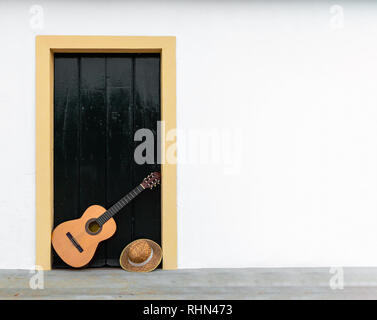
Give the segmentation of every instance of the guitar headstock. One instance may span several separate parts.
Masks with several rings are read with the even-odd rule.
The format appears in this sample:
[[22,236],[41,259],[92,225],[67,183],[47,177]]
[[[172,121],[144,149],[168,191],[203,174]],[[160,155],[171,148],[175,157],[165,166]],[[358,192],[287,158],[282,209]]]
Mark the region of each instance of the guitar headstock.
[[160,172],[153,172],[147,176],[143,181],[141,184],[145,189],[149,188],[150,189],[157,186],[159,184],[160,184],[161,179],[161,175]]

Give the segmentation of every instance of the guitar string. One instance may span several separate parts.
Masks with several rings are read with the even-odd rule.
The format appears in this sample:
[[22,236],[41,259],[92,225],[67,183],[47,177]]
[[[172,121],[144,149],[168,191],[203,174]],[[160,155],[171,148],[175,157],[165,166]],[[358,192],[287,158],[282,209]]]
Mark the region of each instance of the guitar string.
[[131,201],[145,189],[142,185],[138,185],[137,187],[132,190],[125,196],[116,203],[100,216],[97,220],[97,221],[101,226],[108,221],[108,220],[122,209]]

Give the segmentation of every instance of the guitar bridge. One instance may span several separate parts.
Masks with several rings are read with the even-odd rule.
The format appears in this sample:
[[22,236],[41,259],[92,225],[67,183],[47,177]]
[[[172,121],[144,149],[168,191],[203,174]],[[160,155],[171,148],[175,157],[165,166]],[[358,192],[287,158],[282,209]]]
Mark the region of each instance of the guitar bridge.
[[68,232],[66,234],[69,239],[78,251],[81,253],[83,252],[83,249],[82,248],[76,240],[71,234],[72,233]]

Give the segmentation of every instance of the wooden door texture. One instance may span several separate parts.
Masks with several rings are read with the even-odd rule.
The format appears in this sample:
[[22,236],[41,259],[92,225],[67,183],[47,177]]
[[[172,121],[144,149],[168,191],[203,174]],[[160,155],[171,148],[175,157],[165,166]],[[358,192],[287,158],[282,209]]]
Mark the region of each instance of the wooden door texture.
[[[157,159],[157,123],[160,119],[160,54],[76,54],[57,53],[54,57],[54,227],[67,220],[79,218],[89,205],[98,204],[108,208],[138,184],[152,171],[161,171]],[[149,238],[161,244],[161,192],[159,187],[151,191],[147,190],[115,216],[117,230],[114,236],[100,245],[89,267],[119,266],[119,257],[122,250],[128,243],[139,238]],[[134,142],[134,133],[141,128],[151,129],[155,137],[154,146],[155,163],[139,165],[134,160],[134,149],[140,142]],[[53,251],[53,268],[68,267]]]

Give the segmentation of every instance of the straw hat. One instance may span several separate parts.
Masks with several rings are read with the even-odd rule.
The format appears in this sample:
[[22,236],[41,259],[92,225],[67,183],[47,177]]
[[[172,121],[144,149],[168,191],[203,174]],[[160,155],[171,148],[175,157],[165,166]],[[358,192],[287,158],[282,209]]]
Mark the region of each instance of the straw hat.
[[138,272],[149,272],[153,270],[160,264],[162,257],[162,250],[160,246],[155,242],[151,240],[147,239],[139,239],[132,242],[125,247],[122,252],[120,256],[120,264],[123,269],[127,271]]

